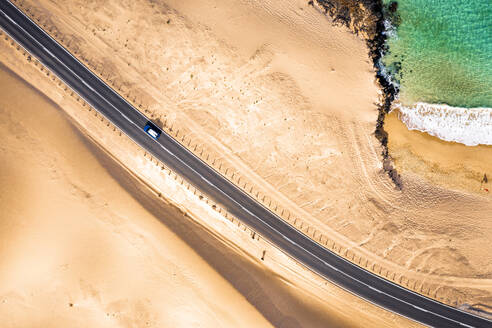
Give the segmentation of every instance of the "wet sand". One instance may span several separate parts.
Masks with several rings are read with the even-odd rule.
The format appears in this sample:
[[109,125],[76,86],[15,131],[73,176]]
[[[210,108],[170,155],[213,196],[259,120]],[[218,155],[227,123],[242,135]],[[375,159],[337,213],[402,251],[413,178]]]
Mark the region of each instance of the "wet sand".
[[403,122],[398,119],[398,112],[394,111],[385,118],[385,129],[389,135],[389,141],[388,146],[390,154],[394,161],[398,170],[403,173],[413,173],[425,178],[432,183],[447,188],[459,190],[479,195],[489,200],[492,195],[492,184],[488,177],[492,177],[492,146],[481,145],[477,146],[467,146],[454,142],[447,142],[423,132],[407,129]]

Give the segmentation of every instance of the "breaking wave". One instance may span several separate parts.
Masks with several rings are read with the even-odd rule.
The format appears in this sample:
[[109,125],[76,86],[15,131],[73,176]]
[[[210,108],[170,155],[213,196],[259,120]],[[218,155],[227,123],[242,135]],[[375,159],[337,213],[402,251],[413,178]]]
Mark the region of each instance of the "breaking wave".
[[418,130],[432,135],[446,141],[452,141],[464,144],[468,146],[483,145],[492,145],[492,108],[479,107],[475,108],[468,108],[454,107],[443,104],[431,104],[420,102],[408,107],[404,106],[400,102],[395,102],[392,107],[399,110],[399,117],[410,130]]

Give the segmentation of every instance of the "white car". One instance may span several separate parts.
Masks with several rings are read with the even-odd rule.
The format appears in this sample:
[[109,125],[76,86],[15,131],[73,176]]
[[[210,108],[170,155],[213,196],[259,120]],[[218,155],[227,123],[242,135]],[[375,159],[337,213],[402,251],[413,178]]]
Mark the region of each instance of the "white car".
[[158,139],[162,132],[156,125],[149,121],[148,121],[144,128],[144,131],[149,135],[156,140]]

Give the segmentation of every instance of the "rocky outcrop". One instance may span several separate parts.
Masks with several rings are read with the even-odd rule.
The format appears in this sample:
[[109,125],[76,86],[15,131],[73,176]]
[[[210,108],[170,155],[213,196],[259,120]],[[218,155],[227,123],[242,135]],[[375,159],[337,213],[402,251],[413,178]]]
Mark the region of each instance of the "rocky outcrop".
[[373,64],[376,69],[377,74],[376,78],[383,92],[383,96],[380,102],[378,118],[376,124],[375,135],[382,145],[383,167],[395,184],[397,188],[402,189],[402,184],[401,177],[393,166],[387,149],[388,135],[384,128],[384,121],[386,114],[390,112],[391,105],[398,91],[397,87],[388,81],[386,76],[381,73],[380,66],[380,61],[386,50],[385,19],[389,20],[394,24],[398,24],[398,17],[396,12],[398,5],[396,1],[391,2],[386,7],[381,0],[315,0],[308,3],[312,5],[316,6],[323,10],[326,14],[332,18],[335,24],[345,25],[354,33],[361,37],[366,41]]

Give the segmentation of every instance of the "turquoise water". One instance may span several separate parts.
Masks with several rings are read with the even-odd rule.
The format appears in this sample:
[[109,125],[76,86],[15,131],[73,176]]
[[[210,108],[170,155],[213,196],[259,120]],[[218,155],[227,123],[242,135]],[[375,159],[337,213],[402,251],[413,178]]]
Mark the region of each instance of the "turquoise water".
[[[388,40],[389,51],[383,59],[383,63],[393,74],[400,86],[400,101],[407,106],[420,102],[432,104],[446,104],[456,107],[492,107],[492,0],[399,0],[397,10],[399,21],[395,35]],[[390,4],[390,0],[384,0],[384,4]]]

